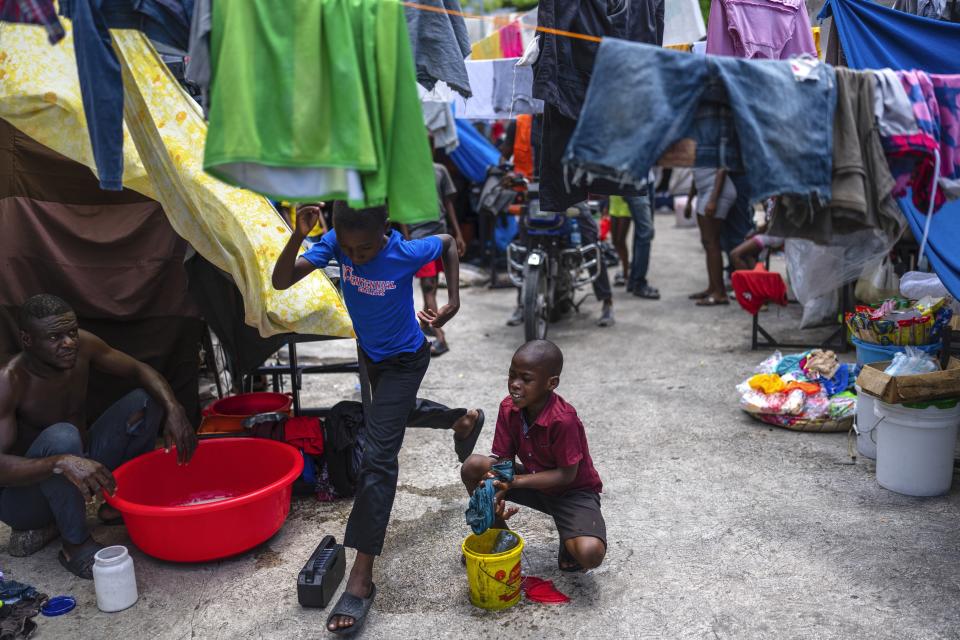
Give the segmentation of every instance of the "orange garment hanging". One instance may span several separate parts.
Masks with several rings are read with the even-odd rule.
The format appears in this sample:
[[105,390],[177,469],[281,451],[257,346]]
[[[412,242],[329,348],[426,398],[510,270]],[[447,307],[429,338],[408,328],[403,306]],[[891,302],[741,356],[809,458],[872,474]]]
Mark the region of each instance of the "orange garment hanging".
[[514,165],[517,172],[529,179],[533,179],[534,175],[533,162],[533,150],[531,142],[532,124],[533,116],[528,114],[517,115],[516,124],[516,129],[514,145]]

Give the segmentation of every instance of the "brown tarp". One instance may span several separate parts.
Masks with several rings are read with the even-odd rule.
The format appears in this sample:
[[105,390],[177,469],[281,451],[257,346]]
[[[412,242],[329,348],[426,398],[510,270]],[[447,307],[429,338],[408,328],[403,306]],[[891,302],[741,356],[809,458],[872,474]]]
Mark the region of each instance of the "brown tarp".
[[[42,146],[0,118],[0,362],[19,350],[19,339],[11,313],[25,298],[38,293],[51,293],[64,299],[77,311],[81,327],[103,338],[107,343],[156,368],[170,383],[189,415],[198,420],[198,352],[202,325],[197,308],[189,295],[183,260],[187,245],[171,228],[159,204],[134,191],[108,192],[100,190],[97,181],[89,169]],[[97,374],[91,377],[87,414],[93,419],[131,387],[130,383]]]
[[35,142],[0,119],[0,298],[0,305],[16,306],[34,293],[49,293],[67,299],[81,317],[114,319],[171,316],[198,317],[198,310],[189,297],[183,259],[187,245],[172,229],[159,204],[132,191],[102,192],[90,170]]

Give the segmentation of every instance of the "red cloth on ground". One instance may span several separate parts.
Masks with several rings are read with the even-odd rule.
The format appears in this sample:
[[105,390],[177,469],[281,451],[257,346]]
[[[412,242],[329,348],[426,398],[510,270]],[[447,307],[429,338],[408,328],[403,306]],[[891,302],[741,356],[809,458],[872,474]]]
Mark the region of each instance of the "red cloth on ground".
[[317,456],[322,455],[324,450],[323,433],[319,418],[303,416],[289,418],[284,425],[284,437],[287,443],[302,450],[307,454]]
[[534,602],[550,604],[558,604],[570,602],[570,598],[555,588],[553,582],[536,577],[528,576],[523,581],[522,588],[526,595],[527,599]]
[[763,306],[769,302],[783,306],[787,306],[787,291],[785,282],[779,273],[767,271],[762,264],[758,264],[753,270],[742,270],[733,272],[731,279],[732,285],[738,301],[742,308],[752,315],[756,315]]

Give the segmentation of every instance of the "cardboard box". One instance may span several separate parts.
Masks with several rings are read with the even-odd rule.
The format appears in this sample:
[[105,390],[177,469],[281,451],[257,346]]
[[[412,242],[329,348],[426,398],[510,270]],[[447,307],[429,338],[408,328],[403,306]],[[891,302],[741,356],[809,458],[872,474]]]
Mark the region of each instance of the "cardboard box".
[[856,380],[863,392],[875,397],[889,404],[898,404],[960,398],[960,360],[951,357],[946,369],[932,373],[894,377],[883,372],[890,365],[891,361],[866,364]]

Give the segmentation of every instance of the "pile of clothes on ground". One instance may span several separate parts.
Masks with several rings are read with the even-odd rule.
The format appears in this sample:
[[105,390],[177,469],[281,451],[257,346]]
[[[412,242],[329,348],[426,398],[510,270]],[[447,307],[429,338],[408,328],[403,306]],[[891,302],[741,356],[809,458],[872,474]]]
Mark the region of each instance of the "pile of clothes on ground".
[[47,595],[39,592],[30,585],[10,580],[4,580],[3,572],[0,572],[0,640],[13,640],[17,638],[29,638],[37,630],[37,625],[34,619],[39,613],[41,608],[48,599]]
[[757,367],[754,375],[736,387],[740,395],[740,408],[766,423],[789,428],[800,422],[823,420],[842,420],[855,415],[856,397],[852,390],[859,370],[855,365],[839,362],[834,352],[817,349],[801,353],[783,356],[780,352],[776,352]]

